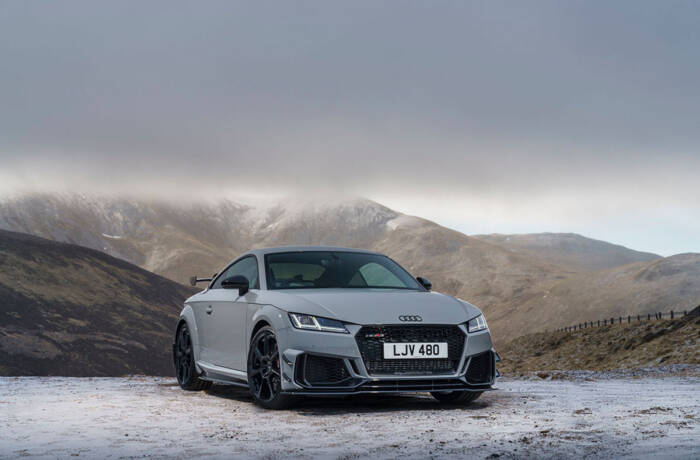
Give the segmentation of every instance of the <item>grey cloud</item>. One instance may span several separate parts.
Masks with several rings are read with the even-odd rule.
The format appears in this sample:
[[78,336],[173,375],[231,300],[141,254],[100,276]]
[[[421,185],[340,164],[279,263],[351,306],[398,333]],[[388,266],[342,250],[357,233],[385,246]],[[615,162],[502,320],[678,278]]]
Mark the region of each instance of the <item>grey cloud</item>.
[[0,6],[0,172],[20,183],[64,183],[86,187],[182,189],[182,181],[203,192],[229,187],[251,187],[268,177],[277,189],[305,187],[340,189],[379,196],[436,194],[514,204],[522,193],[540,197],[556,194],[586,201],[588,187],[610,191],[609,197],[642,207],[653,197],[679,202],[688,213],[700,213],[695,182],[700,172],[700,58],[700,6],[695,2],[398,2],[66,2],[3,2]]

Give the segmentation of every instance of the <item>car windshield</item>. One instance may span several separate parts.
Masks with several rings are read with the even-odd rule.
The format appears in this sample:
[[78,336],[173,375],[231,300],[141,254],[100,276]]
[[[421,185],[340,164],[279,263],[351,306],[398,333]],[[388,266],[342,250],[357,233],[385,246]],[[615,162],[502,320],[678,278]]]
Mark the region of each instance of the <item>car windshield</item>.
[[300,252],[274,253],[265,255],[267,283],[268,289],[351,288],[374,288],[423,290],[416,280],[400,266],[386,256],[368,253],[333,251],[302,251]]

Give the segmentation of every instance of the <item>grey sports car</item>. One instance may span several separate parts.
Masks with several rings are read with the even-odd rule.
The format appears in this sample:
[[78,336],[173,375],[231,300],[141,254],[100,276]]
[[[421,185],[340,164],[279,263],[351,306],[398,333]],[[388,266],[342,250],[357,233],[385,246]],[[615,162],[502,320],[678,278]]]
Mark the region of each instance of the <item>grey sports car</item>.
[[192,283],[209,282],[208,288],[187,299],[178,322],[173,350],[175,368],[179,385],[186,390],[204,390],[214,383],[248,386],[254,401],[263,407],[277,409],[288,407],[302,396],[372,393],[429,392],[440,402],[457,404],[473,402],[483,391],[491,390],[497,376],[496,365],[497,358],[485,318],[477,308],[465,301],[431,291],[431,283],[425,278],[415,278],[387,256],[371,251],[331,247],[281,247],[253,250],[245,253],[212,278],[192,278]]

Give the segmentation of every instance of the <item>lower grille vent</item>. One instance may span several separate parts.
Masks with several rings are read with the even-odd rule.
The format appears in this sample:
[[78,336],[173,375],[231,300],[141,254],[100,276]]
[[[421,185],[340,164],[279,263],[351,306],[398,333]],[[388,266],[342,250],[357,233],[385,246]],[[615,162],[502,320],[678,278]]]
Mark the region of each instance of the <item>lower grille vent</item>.
[[473,356],[470,361],[466,376],[467,382],[475,384],[482,384],[491,382],[494,377],[495,361],[493,352],[489,351],[479,355]]
[[297,370],[303,370],[303,375],[298,376],[300,381],[313,385],[332,385],[340,383],[351,377],[342,359],[311,355],[302,355],[303,362],[301,366],[297,366]]

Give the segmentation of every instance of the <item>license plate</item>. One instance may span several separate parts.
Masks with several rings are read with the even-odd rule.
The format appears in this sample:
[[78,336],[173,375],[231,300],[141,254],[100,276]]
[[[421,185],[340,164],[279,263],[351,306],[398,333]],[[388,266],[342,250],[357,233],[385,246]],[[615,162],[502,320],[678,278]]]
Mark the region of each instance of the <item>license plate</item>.
[[383,353],[384,359],[427,359],[448,358],[448,343],[383,343]]

